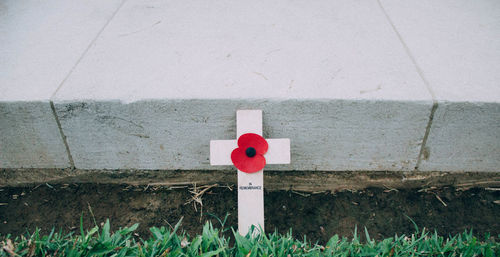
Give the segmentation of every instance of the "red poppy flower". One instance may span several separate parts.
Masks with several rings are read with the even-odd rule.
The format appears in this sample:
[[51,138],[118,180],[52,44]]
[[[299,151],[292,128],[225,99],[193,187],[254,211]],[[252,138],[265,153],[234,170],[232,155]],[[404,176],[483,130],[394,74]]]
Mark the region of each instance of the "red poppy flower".
[[266,164],[266,161],[263,155],[267,152],[268,148],[268,144],[266,140],[261,136],[253,133],[242,134],[238,139],[238,148],[234,149],[231,154],[231,159],[236,168],[241,171],[248,173],[253,173],[262,170]]

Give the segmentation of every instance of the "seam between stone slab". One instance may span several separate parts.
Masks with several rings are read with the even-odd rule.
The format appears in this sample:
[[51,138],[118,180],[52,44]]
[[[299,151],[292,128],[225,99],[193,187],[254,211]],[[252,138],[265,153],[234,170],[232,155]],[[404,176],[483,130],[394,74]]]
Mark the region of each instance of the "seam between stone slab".
[[75,166],[74,162],[69,146],[67,142],[67,138],[63,130],[53,102],[53,100],[57,93],[62,87],[66,81],[90,49],[95,43],[105,29],[114,18],[118,12],[120,10],[127,0],[123,0],[110,17],[92,40],[72,67],[68,73],[61,82],[50,98],[50,106],[52,110],[57,125],[62,139],[67,152],[71,170],[75,170]]
[[415,168],[415,170],[418,170],[423,157],[425,152],[427,140],[430,133],[431,128],[434,117],[435,111],[436,111],[438,107],[438,103],[436,102],[434,102],[432,107],[428,123],[426,127],[426,129],[419,154]]
[[54,117],[60,133],[62,139],[66,150],[68,155],[68,158],[70,163],[70,167],[71,169],[75,169],[75,167],[71,152],[70,151],[69,146],[67,142],[67,139],[65,135],[61,126],[61,124],[56,112],[54,104],[51,100],[50,102],[50,106],[52,110]]
[[60,90],[66,81],[73,72],[78,65],[87,53],[95,43],[105,29],[114,18],[118,12],[120,10],[127,0],[123,0],[116,10],[115,10],[111,16],[99,31],[87,47],[82,53],[81,55],[64,78],[59,85],[52,95],[50,99],[53,100],[58,91]]
[[436,102],[436,97],[434,91],[433,91],[431,86],[427,79],[425,77],[422,70],[416,61],[416,60],[411,52],[409,48],[403,39],[401,35],[387,13],[382,4],[380,0],[377,0],[378,4],[386,18],[388,22],[391,26],[405,50],[405,51],[411,60],[415,67],[417,72],[421,78],[429,92],[432,98],[433,102]]
[[381,2],[381,0],[376,0],[382,12],[385,16],[388,22],[397,36],[402,45],[411,61],[413,63],[418,74],[422,80],[432,98],[433,105],[432,106],[429,118],[424,135],[418,157],[417,158],[417,163],[414,170],[418,170],[420,164],[424,153],[428,137],[430,132],[435,111],[438,107],[438,103],[434,92],[429,82],[424,75],[424,74],[410,50],[408,46],[405,42],[402,36],[399,32],[386,11]]

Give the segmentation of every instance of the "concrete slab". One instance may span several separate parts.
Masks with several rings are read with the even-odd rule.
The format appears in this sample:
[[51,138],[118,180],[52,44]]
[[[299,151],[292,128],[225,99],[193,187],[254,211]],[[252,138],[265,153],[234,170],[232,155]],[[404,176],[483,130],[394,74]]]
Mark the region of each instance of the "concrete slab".
[[126,2],[53,98],[77,168],[88,169],[220,169],[209,165],[209,139],[232,139],[235,133],[235,109],[264,109],[264,135],[273,138],[285,137],[292,139],[292,166],[269,167],[278,170],[414,170],[432,105],[429,93],[376,1],[324,1],[313,2],[265,1],[207,3],[196,1],[172,1]]
[[24,1],[9,0],[0,2],[0,139],[0,167],[18,168],[27,167],[50,168],[69,167],[68,157],[49,102],[50,98],[106,23],[121,4],[121,0],[101,1],[96,0],[86,1],[59,1],[55,0],[39,1]]
[[457,1],[405,1],[381,0],[383,7],[426,79],[438,103],[427,142],[426,155],[418,169],[446,171],[450,170],[477,171],[498,171],[500,166],[500,88],[499,84],[500,78],[500,15],[500,1],[484,0],[471,2],[463,0]]
[[[68,156],[48,99],[53,102],[76,167],[82,169],[122,169],[203,170],[226,169],[209,166],[209,139],[232,139],[235,133],[235,109],[264,109],[264,137],[286,137],[292,140],[292,164],[265,168],[269,170],[369,170],[411,171],[415,168],[426,171],[497,171],[500,166],[500,107],[500,72],[496,72],[500,59],[500,6],[496,1],[482,0],[473,4],[464,1],[442,2],[424,1],[403,3],[390,0],[353,2],[345,0],[308,2],[269,1],[207,3],[195,1],[105,1],[107,2],[9,1],[0,4],[0,45],[0,153],[0,167],[13,168],[40,167],[69,167]],[[426,131],[430,116],[433,122]]]
[[419,166],[419,170],[432,171],[500,171],[500,105],[496,103],[440,103],[435,113],[430,132],[421,162]]
[[61,103],[55,105],[77,168],[86,169],[122,169],[213,170],[230,169],[225,166],[210,166],[210,139],[231,139],[235,137],[236,124],[235,110],[262,108],[264,118],[264,137],[269,138],[291,138],[292,165],[268,165],[268,170],[410,170],[414,169],[430,111],[430,105],[426,102],[406,102],[331,100],[318,101],[314,100],[240,100],[156,100],[152,101],[142,101],[126,104],[108,101],[102,102]]
[[0,167],[5,168],[64,168],[70,166],[66,150],[49,103],[47,102],[9,102],[11,103],[0,102]]
[[123,6],[56,95],[55,100],[115,100],[130,102],[147,99],[370,99],[428,101],[430,96],[395,34],[375,1],[354,2],[345,0],[337,1],[305,1],[291,2],[286,0],[237,2],[231,1],[209,2],[191,1],[168,1],[155,0],[145,2],[129,1]]

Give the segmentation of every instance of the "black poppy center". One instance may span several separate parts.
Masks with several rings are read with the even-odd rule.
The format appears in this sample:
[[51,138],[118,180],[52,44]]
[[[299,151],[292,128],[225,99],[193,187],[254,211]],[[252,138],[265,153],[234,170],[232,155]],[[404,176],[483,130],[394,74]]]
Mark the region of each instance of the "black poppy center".
[[256,151],[255,148],[251,147],[248,147],[246,150],[246,155],[249,157],[254,157],[256,155]]

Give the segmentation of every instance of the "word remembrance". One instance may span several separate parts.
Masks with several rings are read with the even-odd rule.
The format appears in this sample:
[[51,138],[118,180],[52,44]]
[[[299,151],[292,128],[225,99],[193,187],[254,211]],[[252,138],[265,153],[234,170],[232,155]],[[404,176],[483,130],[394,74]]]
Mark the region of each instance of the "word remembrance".
[[233,165],[237,168],[238,178],[238,220],[239,234],[246,235],[253,224],[257,229],[253,231],[264,230],[263,170],[266,164],[290,164],[290,139],[264,139],[262,136],[262,110],[237,110],[237,140],[210,140],[210,161],[211,165]]

